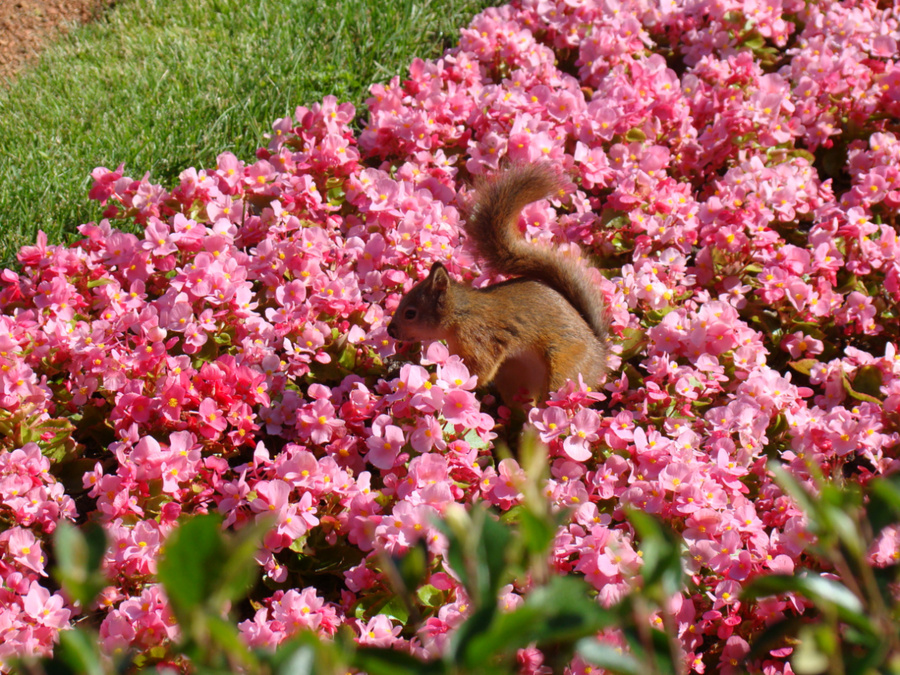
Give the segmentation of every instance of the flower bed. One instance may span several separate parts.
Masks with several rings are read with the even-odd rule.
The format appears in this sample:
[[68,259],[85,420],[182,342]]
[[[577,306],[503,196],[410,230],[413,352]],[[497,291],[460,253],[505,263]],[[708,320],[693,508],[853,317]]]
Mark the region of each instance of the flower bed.
[[[459,45],[436,62],[414,61],[407,78],[372,87],[368,123],[356,133],[353,106],[330,98],[277,122],[254,162],[223,153],[214,168],[186,170],[171,189],[99,167],[89,196],[104,205],[104,220],[79,227],[85,239],[71,247],[47,245],[45,236],[19,253],[21,269],[0,275],[0,509],[4,530],[0,536],[0,659],[50,652],[59,632],[84,613],[94,617],[105,650],[134,649],[163,660],[178,630],[154,576],[160,548],[182,514],[220,512],[234,529],[269,515],[277,521],[257,559],[265,575],[239,628],[249,645],[274,647],[305,626],[327,636],[349,624],[362,642],[436,655],[467,612],[467,597],[444,562],[446,542],[430,520],[454,503],[488,502],[501,513],[521,502],[522,467],[492,451],[504,434],[505,411],[479,393],[464,364],[436,343],[404,363],[385,328],[399,297],[439,259],[459,278],[488,283],[461,236],[459,207],[471,177],[497,170],[504,161],[551,161],[578,183],[564,201],[531,205],[524,214],[526,236],[538,243],[572,249],[596,262],[617,342],[607,386],[598,394],[574,383],[528,418],[552,454],[546,496],[573,514],[556,536],[551,558],[557,573],[584,575],[607,606],[640,582],[641,561],[622,507],[654,513],[681,534],[690,584],[670,602],[690,670],[728,672],[748,651],[748,642],[776,618],[803,614],[807,605],[793,596],[741,602],[741,587],[758,576],[812,565],[803,514],[773,481],[765,463],[777,457],[799,481],[810,483],[811,467],[858,485],[897,468],[900,356],[897,352],[900,250],[897,236],[900,92],[897,18],[876,2],[563,2],[529,0],[482,13],[462,32]],[[49,538],[60,519],[103,522],[112,544],[104,560],[109,582],[96,607],[75,607],[47,577]],[[392,594],[376,563],[379,551],[398,555],[422,539],[431,553],[432,618],[413,636],[383,609]],[[791,648],[784,644],[754,662],[767,673],[783,673]],[[900,553],[896,529],[870,555],[875,564],[895,563]],[[512,607],[529,591],[523,579],[500,599]],[[528,654],[522,668],[538,671],[540,654]]]

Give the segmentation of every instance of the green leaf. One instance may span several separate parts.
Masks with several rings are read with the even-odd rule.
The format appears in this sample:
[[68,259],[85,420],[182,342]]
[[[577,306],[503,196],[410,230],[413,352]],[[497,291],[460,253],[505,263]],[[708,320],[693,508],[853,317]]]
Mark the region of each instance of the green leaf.
[[[660,675],[675,675],[678,671],[673,658],[673,646],[670,638],[663,631],[651,628],[648,632],[650,639],[648,644],[643,630],[639,632],[633,626],[626,626],[623,632],[631,652],[637,662],[642,664],[644,671],[656,672]],[[632,604],[626,599],[621,605],[628,606]]]
[[416,591],[416,595],[421,604],[428,608],[438,607],[443,604],[444,598],[444,593],[431,584],[427,584],[422,586]]
[[228,346],[232,344],[232,336],[227,332],[223,331],[218,333],[213,334],[213,341],[217,344],[223,346]]
[[[54,660],[58,659],[71,668],[71,672],[80,675],[103,675],[107,672],[100,660],[99,646],[99,637],[94,633],[82,628],[73,630],[59,631],[59,643]],[[49,668],[46,672],[53,672]]]
[[637,128],[633,128],[626,132],[624,137],[627,142],[632,143],[639,143],[643,142],[647,140],[647,136],[641,129]]
[[645,675],[647,669],[631,655],[623,652],[620,648],[607,644],[602,643],[592,638],[586,638],[579,641],[576,645],[576,651],[584,659],[592,664],[617,675]]
[[522,541],[529,553],[536,554],[546,551],[555,537],[557,529],[556,524],[526,508],[519,511],[519,525]]
[[169,536],[158,564],[158,577],[180,621],[191,612],[203,605],[205,601],[217,588],[225,562],[227,551],[221,532],[221,518],[207,513],[185,521]]
[[384,604],[380,608],[378,613],[383,614],[397,621],[402,625],[406,625],[409,620],[409,610],[403,598],[398,593],[390,596]]
[[812,165],[815,161],[815,155],[806,150],[802,148],[795,148],[788,152],[788,157],[795,157],[804,159],[808,161]]
[[789,361],[788,365],[798,372],[806,376],[810,375],[812,370],[815,366],[821,364],[817,359],[810,358],[793,361]]
[[782,595],[786,593],[795,593],[803,596],[812,601],[823,612],[836,611],[839,619],[858,628],[867,633],[878,633],[877,629],[866,613],[865,607],[858,597],[840,582],[813,573],[804,573],[796,575],[768,575],[756,578],[745,587],[741,595],[742,599],[754,599],[774,595]]
[[[271,519],[265,518],[251,526],[246,526],[227,541],[227,556],[222,565],[220,575],[216,583],[215,599],[218,604],[243,598],[247,591],[252,585],[259,575],[259,568],[254,559],[260,548],[263,537],[272,527],[273,523]],[[220,530],[219,536],[224,537]]]
[[515,651],[532,643],[540,647],[552,646],[556,652],[562,647],[574,648],[575,641],[595,634],[604,628],[617,624],[619,617],[614,611],[603,609],[590,595],[591,587],[580,577],[551,577],[547,585],[536,588],[526,597],[524,603],[512,612],[498,613],[487,627],[477,624],[467,628],[467,632],[475,635],[464,645],[463,663],[473,668],[499,654],[514,655]]
[[[275,670],[276,675],[313,675],[318,672],[315,667],[316,663],[316,651],[312,646],[306,645],[295,645],[292,650],[289,645],[290,653],[284,660]],[[285,651],[285,645],[281,645],[278,651]]]
[[441,661],[424,662],[407,653],[388,648],[359,647],[351,659],[352,665],[370,675],[439,675],[446,672]]
[[356,346],[348,342],[343,347],[338,353],[337,362],[341,367],[348,371],[352,371],[356,368],[357,362],[357,350]]
[[425,541],[421,539],[413,546],[395,563],[403,584],[402,592],[411,592],[415,589],[419,588],[424,582],[428,572],[428,549]]
[[436,520],[435,525],[448,537],[448,550],[446,559],[478,607],[495,604],[497,591],[502,584],[504,570],[506,566],[506,551],[511,535],[509,528],[501,523],[481,507],[473,507],[468,513],[462,507],[445,510],[444,520]]
[[262,651],[259,655],[261,660],[269,664],[274,675],[332,675],[348,672],[347,660],[356,650],[351,637],[347,637],[345,628],[339,631],[333,640],[324,640],[311,631],[304,629],[285,642],[281,643],[275,652]]
[[620,342],[622,346],[622,359],[625,361],[641,353],[647,343],[646,334],[644,330],[633,328],[625,328],[623,334],[623,338]]
[[802,626],[798,636],[799,641],[793,652],[791,662],[792,667],[798,674],[807,675],[827,672],[835,651],[835,637],[828,626],[820,625]]
[[[472,449],[481,450],[486,449],[490,447],[490,443],[481,438],[477,431],[472,428],[465,433],[464,439]],[[448,427],[456,426],[448,423]]]
[[241,638],[237,626],[233,623],[215,614],[210,613],[205,615],[206,626],[213,643],[213,653],[218,654],[223,653],[229,655],[229,661],[243,664],[250,667],[257,666],[256,660],[251,654],[245,643]]
[[879,405],[883,402],[878,398],[869,394],[855,390],[846,373],[842,371],[841,376],[842,382],[844,389],[848,395],[857,400],[874,403]]
[[85,607],[89,606],[97,595],[109,583],[100,568],[107,545],[106,533],[98,523],[89,523],[80,528],[64,520],[58,524],[54,534],[54,548],[57,564],[54,575],[69,596]]
[[[471,666],[478,663],[479,658],[487,658],[481,646],[484,636],[490,635],[495,619],[499,614],[497,603],[477,608],[458,628],[451,636],[445,655],[445,661],[459,669]],[[488,648],[489,656],[497,655],[503,652],[506,646],[499,642],[495,642],[493,646]]]
[[875,397],[881,394],[880,390],[883,380],[882,372],[877,366],[871,365],[864,365],[857,370],[853,380],[853,387],[855,391]]
[[507,549],[512,535],[510,529],[505,525],[486,512],[483,512],[482,527],[477,548],[477,560],[479,572],[479,583],[480,597],[483,603],[496,601],[497,594],[504,581],[504,573],[507,561]]
[[642,511],[627,509],[626,514],[639,537],[643,563],[640,571],[644,581],[644,592],[657,602],[662,603],[681,588],[682,573],[680,551],[680,540],[672,530],[656,518]]
[[885,527],[900,521],[900,474],[895,474],[885,477],[877,478],[871,481],[867,487],[868,502],[865,507],[865,513],[873,532],[873,536],[877,537]]

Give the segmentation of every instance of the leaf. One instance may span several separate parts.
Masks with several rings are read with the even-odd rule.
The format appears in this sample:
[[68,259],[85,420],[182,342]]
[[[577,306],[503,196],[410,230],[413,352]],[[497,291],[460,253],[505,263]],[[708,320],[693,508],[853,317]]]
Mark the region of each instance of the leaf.
[[868,502],[865,507],[865,513],[873,532],[873,536],[877,537],[885,527],[900,521],[900,474],[893,474],[886,477],[877,478],[871,481],[867,487]]
[[444,593],[431,584],[427,584],[422,586],[416,591],[416,595],[419,601],[426,607],[438,607],[444,602]]
[[223,653],[229,655],[229,661],[239,663],[251,667],[257,666],[256,660],[251,654],[245,643],[242,639],[236,625],[212,613],[205,615],[206,625],[214,644],[213,653]]
[[497,520],[483,508],[473,508],[467,513],[462,507],[445,510],[444,520],[435,520],[436,527],[448,537],[447,561],[465,587],[473,601],[480,607],[496,603],[497,591],[501,585],[506,564],[506,551],[511,535],[509,528]]
[[228,346],[232,344],[232,336],[227,332],[224,331],[213,334],[212,338],[215,343],[222,346]]
[[606,671],[620,675],[644,675],[647,670],[632,655],[625,653],[620,649],[611,645],[602,643],[593,638],[586,638],[579,641],[576,645],[576,652],[584,659],[594,665],[602,668]]
[[[103,675],[107,672],[100,660],[99,646],[99,638],[95,633],[80,628],[73,630],[59,631],[59,643],[54,660],[59,659],[71,668],[71,672],[81,675]],[[48,668],[46,672],[56,672]]]
[[349,669],[345,660],[356,650],[351,638],[344,640],[345,630],[340,630],[333,640],[323,640],[309,629],[304,629],[286,641],[281,643],[275,652],[262,651],[259,658],[269,664],[274,675],[334,675],[338,673],[346,673]]
[[378,613],[383,614],[405,626],[409,620],[410,613],[404,600],[399,594],[392,594],[380,608]]
[[837,641],[830,628],[823,625],[803,626],[798,635],[798,643],[793,652],[791,662],[792,668],[800,675],[809,675],[827,672],[832,658],[835,654]]
[[519,530],[526,549],[529,553],[536,554],[546,551],[556,536],[556,524],[544,517],[540,517],[532,511],[526,508],[519,511]]
[[[633,627],[625,627],[623,632],[632,654],[638,662],[642,664],[645,671],[649,671],[664,675],[676,675],[678,670],[673,659],[674,650],[671,638],[664,632],[658,629],[649,629],[650,640],[648,645],[643,631],[639,632]],[[628,605],[627,599],[623,604]]]
[[848,395],[857,400],[874,403],[879,405],[883,402],[874,396],[855,390],[849,379],[849,378],[845,372],[841,371],[841,378],[844,389]]
[[641,353],[647,343],[646,334],[644,330],[629,327],[624,329],[623,334],[623,339],[619,342],[622,346],[622,353],[621,357],[624,362]]
[[789,361],[788,365],[798,372],[806,376],[810,375],[812,370],[815,366],[821,364],[818,360],[810,358],[793,361]]
[[185,521],[169,536],[158,564],[158,577],[180,621],[191,612],[203,605],[206,599],[216,590],[227,554],[225,543],[220,530],[221,518],[208,513]]
[[806,150],[802,148],[795,148],[788,152],[788,157],[795,157],[804,159],[808,161],[812,165],[815,161],[815,155]]
[[54,575],[69,596],[84,607],[88,607],[108,582],[100,568],[107,545],[107,539],[103,527],[96,523],[89,523],[80,528],[62,519],[54,532],[54,548],[57,564]]
[[370,675],[438,675],[447,672],[441,661],[425,662],[407,653],[388,648],[359,647],[351,659],[352,665]]
[[637,128],[633,128],[626,132],[624,139],[630,143],[641,143],[647,140],[647,136],[641,129]]
[[[469,429],[465,435],[464,439],[472,449],[479,450],[487,449],[490,447],[490,443],[482,438],[475,429]],[[453,427],[454,425],[447,424],[449,427]]]
[[741,596],[744,600],[788,593],[796,593],[810,600],[822,611],[836,610],[839,619],[858,628],[867,633],[877,633],[877,628],[867,615],[864,605],[857,596],[841,583],[835,580],[808,572],[796,575],[768,575],[756,578],[745,586]]
[[855,391],[875,397],[879,396],[883,380],[882,372],[877,366],[871,365],[864,365],[858,369],[853,380],[853,387]]
[[466,627],[471,632],[476,634],[466,643],[462,662],[472,667],[501,654],[512,655],[519,649],[533,643],[540,647],[552,646],[555,650],[567,645],[573,649],[576,641],[588,636],[596,635],[602,629],[616,624],[620,618],[613,611],[602,608],[590,595],[590,586],[580,577],[551,577],[549,584],[537,588],[530,593],[520,607],[509,613],[497,613],[487,629],[480,626]]
[[682,573],[680,551],[680,540],[672,530],[656,518],[642,511],[627,509],[626,514],[639,537],[643,563],[640,571],[644,581],[644,592],[649,594],[656,601],[661,603],[680,589]]
[[424,540],[420,539],[395,563],[403,585],[402,589],[397,590],[409,593],[418,588],[424,583],[428,572],[428,549]]
[[477,559],[479,574],[479,587],[482,602],[488,602],[495,601],[499,590],[504,580],[504,573],[507,561],[507,548],[512,535],[510,529],[505,525],[486,512],[482,512],[482,527],[477,548]]
[[[271,519],[265,518],[250,526],[245,527],[227,542],[228,554],[222,566],[220,575],[216,583],[217,587],[215,598],[218,604],[243,598],[259,574],[259,568],[255,561],[255,557],[260,548],[263,537],[272,527],[273,523]],[[219,529],[219,537],[224,536]]]

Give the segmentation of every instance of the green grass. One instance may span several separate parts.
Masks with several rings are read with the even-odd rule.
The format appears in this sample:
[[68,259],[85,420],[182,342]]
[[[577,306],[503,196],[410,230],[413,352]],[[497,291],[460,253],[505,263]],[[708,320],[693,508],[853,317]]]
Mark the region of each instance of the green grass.
[[138,178],[148,171],[152,180],[170,186],[185,167],[214,167],[216,155],[227,150],[249,160],[276,118],[292,115],[297,105],[309,105],[330,94],[356,105],[358,118],[370,84],[402,75],[413,57],[432,58],[457,42],[458,31],[477,12],[499,0],[185,0],[125,0],[98,22],[73,31],[7,87],[0,85],[0,267],[10,266],[20,245],[32,243],[39,228],[54,242],[77,240],[76,225],[98,219],[101,207],[87,199],[91,170],[98,165],[114,168],[124,161],[128,175]]

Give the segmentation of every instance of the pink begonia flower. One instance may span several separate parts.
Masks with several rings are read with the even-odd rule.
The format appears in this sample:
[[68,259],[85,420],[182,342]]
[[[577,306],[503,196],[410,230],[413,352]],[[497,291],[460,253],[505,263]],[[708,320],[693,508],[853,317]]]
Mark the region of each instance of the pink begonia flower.
[[538,431],[540,439],[545,443],[549,442],[568,430],[570,423],[569,419],[565,411],[557,407],[549,407],[544,409],[534,408],[529,412],[529,420]]
[[527,479],[524,471],[514,459],[506,458],[499,462],[496,475],[487,478],[482,482],[489,499],[496,503],[516,503],[525,497],[520,490]]
[[[623,504],[653,512],[681,533],[687,548],[683,563],[706,593],[684,588],[669,608],[686,661],[695,670],[790,672],[790,646],[745,664],[747,640],[775,621],[803,618],[808,609],[796,598],[735,601],[740,585],[760,575],[814,566],[805,517],[771,480],[762,457],[773,452],[804,481],[810,457],[859,481],[889,471],[896,435],[884,414],[900,406],[900,370],[891,303],[900,300],[900,239],[890,219],[900,206],[900,140],[877,119],[900,115],[900,71],[889,62],[898,41],[876,3],[807,2],[795,22],[788,2],[759,5],[753,28],[784,56],[777,74],[769,72],[720,12],[649,11],[547,0],[487,10],[461,32],[460,46],[435,61],[414,60],[406,75],[372,87],[361,134],[352,123],[356,110],[332,96],[274,121],[263,146],[249,162],[224,152],[213,167],[185,169],[169,187],[99,167],[90,194],[105,209],[99,221],[78,226],[83,239],[73,246],[50,245],[43,233],[17,254],[21,270],[0,272],[0,408],[47,426],[40,443],[0,452],[0,497],[9,526],[0,538],[10,596],[0,619],[17,637],[0,645],[0,657],[52,653],[57,621],[73,607],[39,590],[40,556],[60,518],[102,521],[113,543],[104,563],[115,582],[103,595],[103,649],[173,654],[164,603],[148,583],[162,545],[180,515],[216,509],[235,530],[267,512],[276,518],[257,561],[270,580],[291,585],[295,572],[274,555],[312,530],[329,546],[400,551],[423,536],[438,567],[446,545],[428,517],[476,498],[504,512],[522,501],[523,469],[493,452],[495,429],[509,425],[507,410],[484,398],[464,362],[436,340],[395,375],[388,364],[407,360],[386,334],[386,322],[402,294],[439,259],[456,277],[481,286],[495,281],[464,238],[465,175],[487,176],[512,160],[552,161],[574,179],[565,196],[526,206],[520,224],[528,241],[616,264],[590,276],[606,301],[612,339],[608,378],[599,392],[574,381],[529,411],[529,422],[551,447],[551,476],[539,487],[553,508],[572,508],[549,553],[557,572],[583,574],[608,605],[628,593],[641,564],[619,515]],[[304,625],[328,636],[351,619],[308,590],[275,591],[240,623],[244,641],[273,649]],[[80,514],[41,449],[71,422],[92,457],[97,414],[112,425],[107,457],[82,475],[89,512]],[[429,581],[449,598],[411,642],[394,638],[391,620],[364,621],[416,656],[439,657],[470,608],[456,581]],[[366,558],[337,581],[341,607],[363,607],[383,585]],[[845,185],[833,185],[798,147],[817,155],[841,142],[848,123],[865,133],[846,143]],[[869,553],[874,565],[892,564],[898,557],[897,533],[888,528]],[[546,672],[543,654],[531,646],[516,652],[520,671]],[[785,360],[812,362],[800,388]],[[655,48],[675,44],[679,72]],[[511,606],[531,591],[518,585],[501,600]],[[868,350],[871,335],[888,336],[883,354]],[[850,397],[846,382],[881,402]],[[605,631],[603,641],[622,647],[621,636]]]
[[388,469],[392,468],[405,442],[405,437],[401,428],[394,425],[387,424],[367,439],[366,444],[369,449],[366,459],[378,469]]
[[584,461],[593,456],[589,445],[599,439],[597,432],[600,427],[599,417],[590,410],[585,409],[578,412],[572,420],[570,428],[570,435],[563,440],[563,449],[566,455],[575,461]]
[[394,626],[389,617],[383,614],[378,614],[365,623],[357,619],[360,635],[357,640],[359,644],[376,647],[388,647],[395,644],[403,626]]
[[145,230],[145,240],[142,244],[143,249],[149,251],[155,256],[166,256],[178,250],[168,226],[157,218],[152,217]]
[[217,438],[227,427],[227,418],[217,406],[215,401],[210,398],[204,398],[198,407],[198,414],[200,418],[199,433],[206,438]]
[[26,614],[36,621],[40,625],[55,629],[61,629],[66,626],[71,615],[71,610],[64,608],[64,598],[58,593],[52,595],[35,580],[31,585],[28,592],[23,599],[23,608]]
[[17,527],[5,532],[0,539],[5,539],[10,554],[16,563],[43,576],[47,576],[44,570],[44,559],[40,543],[31,531],[27,529]]

